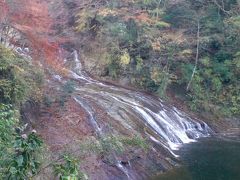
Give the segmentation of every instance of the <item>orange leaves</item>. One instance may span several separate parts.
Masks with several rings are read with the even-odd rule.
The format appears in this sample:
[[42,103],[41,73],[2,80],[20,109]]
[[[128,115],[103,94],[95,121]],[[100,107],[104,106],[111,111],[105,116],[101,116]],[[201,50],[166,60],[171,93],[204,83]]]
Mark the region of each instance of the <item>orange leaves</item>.
[[35,60],[42,61],[44,60],[44,65],[50,66],[52,68],[58,70],[56,69],[61,69],[61,62],[62,62],[60,58],[61,57],[60,55],[58,42],[49,42],[49,39],[46,37],[41,37],[37,36],[34,34],[28,34],[28,38],[31,42],[32,49],[34,50],[33,55]]
[[[61,62],[62,62],[61,57],[59,50],[59,42],[60,40],[53,36],[54,32],[52,29],[53,21],[48,11],[48,4],[47,0],[12,0],[7,3],[9,8],[8,15],[7,15],[12,26],[19,30],[26,38],[30,42],[28,46],[31,46],[33,59],[39,61],[44,65],[54,69],[58,71],[63,68]],[[2,4],[3,0],[0,0],[0,5]]]
[[49,33],[49,32],[51,25],[51,19],[49,16],[48,9],[48,5],[46,1],[30,0],[20,0],[22,1],[17,0],[13,0],[8,3],[9,5],[9,15],[11,22],[15,27],[24,32],[31,32],[29,31],[36,33]]
[[125,20],[127,20],[131,18],[135,20],[137,22],[141,24],[143,23],[146,24],[151,25],[149,24],[154,24],[154,22],[146,11],[140,11],[134,14],[135,15],[127,16],[125,18]]

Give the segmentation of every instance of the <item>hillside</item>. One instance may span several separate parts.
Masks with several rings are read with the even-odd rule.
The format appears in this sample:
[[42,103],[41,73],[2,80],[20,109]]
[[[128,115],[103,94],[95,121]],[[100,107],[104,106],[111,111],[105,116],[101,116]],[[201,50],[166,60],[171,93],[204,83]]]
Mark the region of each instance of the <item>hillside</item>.
[[200,139],[214,135],[218,137],[239,137],[240,111],[240,1],[234,0],[90,0],[0,0],[0,152],[0,179],[62,179],[149,179],[166,172],[170,173],[183,164],[180,154],[182,148]]
[[89,73],[99,78],[116,80],[125,85],[131,85],[147,91],[152,92],[164,98],[172,98],[167,96],[168,92],[172,95],[183,101],[195,112],[210,114],[214,115],[214,118],[229,117],[239,117],[239,47],[239,5],[237,1],[224,1],[222,5],[217,1],[153,1],[140,1],[120,1],[109,3],[84,4],[79,10],[71,10],[74,21],[75,30],[82,41],[77,43],[81,50],[82,58]]

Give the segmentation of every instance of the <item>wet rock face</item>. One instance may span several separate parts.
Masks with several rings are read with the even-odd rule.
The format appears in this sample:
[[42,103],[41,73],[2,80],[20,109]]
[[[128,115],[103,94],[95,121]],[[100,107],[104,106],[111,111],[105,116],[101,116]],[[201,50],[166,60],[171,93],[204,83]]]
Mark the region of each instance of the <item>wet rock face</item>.
[[22,105],[21,110],[21,115],[23,123],[26,125],[26,130],[29,131],[30,131],[36,127],[38,123],[40,115],[40,110],[39,112],[40,106],[41,105],[32,101],[27,101],[26,103]]
[[[75,49],[79,44],[72,27],[70,27],[67,19],[73,15],[72,9],[84,2],[82,1],[50,1],[24,0],[21,5],[17,0],[11,9],[11,13],[14,25],[24,33],[31,46],[33,57],[39,56],[34,60],[38,60],[41,54],[42,66],[46,71],[46,83],[44,88],[45,94],[52,98],[51,105],[42,104],[41,106],[36,106],[28,103],[22,108],[25,115],[25,119],[30,122],[42,137],[52,153],[51,158],[57,157],[65,152],[68,152],[78,157],[83,161],[81,168],[89,175],[90,179],[110,179],[114,180],[119,179],[147,179],[157,172],[162,172],[175,166],[176,156],[175,151],[184,143],[192,142],[195,138],[207,136],[209,132],[208,126],[191,118],[173,107],[165,104],[158,98],[147,94],[131,90],[115,85],[110,85],[94,79],[83,70],[82,61],[83,56],[79,56],[80,49]],[[98,141],[108,135],[131,137],[138,135],[146,139],[150,146],[150,150],[146,153],[140,148],[127,148],[121,155],[114,152],[102,153],[93,153],[81,154],[80,144],[86,139],[91,138]],[[74,90],[70,93],[66,94],[62,88],[69,81],[74,82]],[[56,31],[61,23],[63,24],[64,36],[60,36],[60,30]],[[17,17],[20,12],[21,16]],[[19,9],[15,7],[19,5]],[[123,84],[128,82],[123,81]]]

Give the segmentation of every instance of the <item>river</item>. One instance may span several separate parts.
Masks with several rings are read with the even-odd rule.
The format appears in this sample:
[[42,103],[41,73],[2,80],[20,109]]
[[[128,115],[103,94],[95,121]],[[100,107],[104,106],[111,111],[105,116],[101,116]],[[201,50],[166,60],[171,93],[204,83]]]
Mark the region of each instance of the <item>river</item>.
[[239,154],[240,150],[240,140],[232,139],[215,138],[211,137],[212,138],[206,138],[202,139],[195,143],[184,145],[179,151],[180,156],[183,163],[183,166],[175,169],[156,177],[152,180],[240,180],[240,158]]

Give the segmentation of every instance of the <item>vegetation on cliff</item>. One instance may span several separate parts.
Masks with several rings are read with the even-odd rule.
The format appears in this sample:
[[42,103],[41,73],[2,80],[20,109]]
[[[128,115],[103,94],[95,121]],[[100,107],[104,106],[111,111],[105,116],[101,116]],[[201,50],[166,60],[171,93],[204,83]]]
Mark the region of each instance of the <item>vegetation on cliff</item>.
[[[75,35],[88,38],[89,42],[76,40],[74,46],[80,45],[80,54],[86,57],[85,61],[91,64],[91,59],[95,60],[94,69],[97,73],[96,67],[105,67],[99,75],[116,80],[123,78],[136,87],[155,93],[163,98],[167,98],[167,92],[171,91],[188,104],[191,109],[200,112],[209,112],[214,115],[231,117],[240,115],[240,40],[240,3],[236,0],[141,0],[118,0],[106,1],[86,0],[73,19],[75,23]],[[20,114],[20,109],[25,102],[38,102],[42,101],[42,90],[43,76],[30,59],[23,58],[7,48],[0,46],[0,166],[0,179],[28,179],[38,174],[40,165],[38,156],[43,143],[34,130],[30,131],[26,130]],[[64,54],[55,39],[49,37],[53,34],[46,1],[45,8],[41,8],[41,3],[33,1],[30,7],[30,1],[24,1],[24,12],[30,12],[30,14],[13,13],[13,18],[8,21],[10,30],[14,23],[20,32],[26,35],[34,60],[45,60],[45,69],[51,71],[50,68],[64,70],[60,54]],[[140,137],[104,136],[79,145],[77,153],[92,153],[108,165],[114,166],[118,163],[126,164],[131,163],[123,161],[116,162],[115,155],[124,156],[136,149],[148,150],[148,144]],[[58,155],[58,159],[51,162],[46,167],[53,167],[56,175],[61,179],[87,179],[86,175],[80,171],[80,165],[76,159],[66,155],[62,157]],[[44,112],[47,119],[51,108],[57,108],[59,112],[64,110],[65,105],[74,104],[67,101],[75,91],[75,81],[70,80],[61,86],[56,85],[60,96],[55,96],[52,100],[50,90],[42,103]],[[82,123],[80,116],[84,116],[80,108],[72,110],[80,113],[70,117],[64,117],[64,122],[68,118],[79,119],[77,126]],[[9,45],[16,45],[22,40],[11,42],[7,39],[5,43]],[[34,15],[36,10],[40,10],[44,16]],[[12,5],[15,1],[9,1],[14,10],[19,4]],[[60,126],[54,121],[53,125],[56,129]],[[82,136],[90,136],[86,130]],[[63,129],[70,130],[62,123]],[[68,146],[69,154],[74,154]],[[55,82],[51,81],[52,85],[48,90],[53,87]],[[1,14],[0,20],[4,19],[4,27],[5,19]],[[88,129],[83,124],[83,130]],[[56,107],[56,101],[60,105]],[[24,15],[16,18],[19,14]],[[67,142],[61,141],[62,145]]]
[[31,132],[26,132],[26,126],[22,123],[19,111],[20,111],[21,105],[28,100],[33,101],[39,101],[41,96],[42,76],[40,72],[27,60],[18,56],[11,51],[1,46],[0,47],[0,121],[0,179],[26,179],[32,176],[36,173],[39,166],[39,163],[37,159],[37,152],[41,149],[42,143],[41,139],[36,135],[35,131]]
[[100,75],[105,76],[109,76],[115,79],[127,78],[130,83],[143,89],[154,92],[161,96],[166,98],[166,90],[173,92],[190,106],[194,110],[200,112],[207,112],[220,116],[237,116],[240,114],[239,63],[240,42],[239,11],[240,6],[239,1],[233,0],[211,0],[207,1],[201,0],[181,0],[177,1],[169,0],[137,0],[133,1],[122,0],[105,3],[91,3],[80,10],[76,17],[76,31],[81,35],[91,35],[91,43],[85,43],[83,46],[85,56],[90,59],[97,59],[96,66],[100,65],[106,67]]

